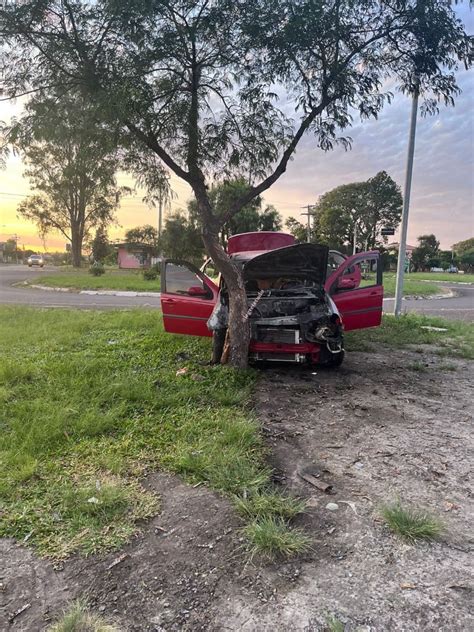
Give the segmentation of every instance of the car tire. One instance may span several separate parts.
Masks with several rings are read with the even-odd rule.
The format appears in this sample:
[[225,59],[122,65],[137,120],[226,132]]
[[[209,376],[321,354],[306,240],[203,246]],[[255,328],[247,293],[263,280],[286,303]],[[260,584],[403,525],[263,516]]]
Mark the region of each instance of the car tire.
[[343,362],[345,353],[343,349],[342,351],[338,352],[340,353],[333,354],[328,364],[331,368],[333,368],[341,366]]
[[28,267],[30,268],[33,266],[29,264],[28,263]]

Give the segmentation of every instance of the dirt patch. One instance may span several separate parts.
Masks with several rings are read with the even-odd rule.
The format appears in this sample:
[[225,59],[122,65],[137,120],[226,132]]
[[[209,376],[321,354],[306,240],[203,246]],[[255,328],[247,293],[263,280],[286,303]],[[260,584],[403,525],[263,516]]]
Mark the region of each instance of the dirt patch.
[[[313,536],[312,551],[302,559],[282,564],[248,564],[239,530],[241,523],[228,501],[202,487],[193,488],[168,475],[156,474],[145,482],[162,497],[162,514],[143,527],[143,533],[121,551],[86,559],[74,558],[57,568],[10,541],[1,542],[0,630],[39,631],[73,598],[86,597],[94,610],[114,619],[125,631],[219,630],[276,631],[291,629],[309,632],[324,630],[329,612],[345,624],[348,631],[459,631],[473,628],[472,525],[474,516],[469,475],[472,470],[472,414],[471,363],[450,360],[457,370],[441,371],[444,360],[428,353],[389,351],[375,354],[350,353],[344,366],[336,371],[281,368],[264,371],[257,396],[257,409],[269,447],[276,481],[308,499],[308,511],[296,521]],[[378,517],[381,504],[395,500],[428,508],[443,519],[447,529],[439,543],[408,545],[390,534]],[[312,471],[334,488],[330,496],[300,478],[301,470]],[[335,512],[325,508],[330,501],[338,506]],[[28,607],[10,622],[10,618],[28,603]],[[422,362],[425,370],[409,368]]]

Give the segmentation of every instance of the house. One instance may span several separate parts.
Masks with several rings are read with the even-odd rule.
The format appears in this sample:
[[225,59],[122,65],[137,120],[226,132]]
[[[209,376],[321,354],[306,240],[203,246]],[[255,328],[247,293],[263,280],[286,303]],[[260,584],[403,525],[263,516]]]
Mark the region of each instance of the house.
[[[399,246],[399,242],[395,242],[388,244],[386,248],[389,252],[398,253]],[[413,251],[416,249],[416,246],[411,246],[413,245],[406,244],[406,258],[411,259]]]
[[134,244],[123,242],[114,245],[117,247],[117,258],[119,269],[141,269],[150,267],[152,264],[152,257],[153,247],[147,244],[135,243]]

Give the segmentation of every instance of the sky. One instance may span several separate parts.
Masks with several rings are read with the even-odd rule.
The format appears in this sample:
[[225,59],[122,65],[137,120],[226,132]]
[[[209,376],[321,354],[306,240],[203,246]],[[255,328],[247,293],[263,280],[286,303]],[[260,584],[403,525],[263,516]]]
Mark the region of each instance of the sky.
[[[452,244],[474,236],[474,72],[461,70],[458,74],[458,83],[462,91],[454,107],[440,106],[439,114],[422,118],[418,114],[413,178],[408,235],[408,243],[416,246],[416,239],[420,234],[434,233],[440,241],[442,249],[449,249]],[[309,135],[303,138],[286,172],[263,196],[265,203],[273,204],[285,219],[292,215],[304,223],[303,206],[315,203],[319,195],[341,184],[365,180],[384,169],[403,189],[411,102],[405,95],[397,94],[391,104],[387,105],[377,120],[357,121],[347,133],[354,140],[350,152],[338,147],[327,153],[317,148],[314,139]],[[17,217],[16,206],[29,192],[28,180],[23,177],[24,168],[19,157],[15,156],[8,160],[6,168],[0,171],[0,242],[16,234],[21,247],[43,251],[45,244],[48,251],[65,250],[65,237],[51,234],[44,245],[37,235],[35,225]],[[142,194],[137,191],[122,200],[117,225],[110,228],[109,235],[111,239],[121,239],[128,228],[146,224],[157,225],[156,210],[148,208],[142,201]],[[184,207],[191,194],[188,184],[172,176],[171,186],[176,196],[171,205],[172,212]],[[21,103],[0,102],[0,121],[8,121],[10,117],[21,113]],[[461,10],[469,33],[474,31],[473,14],[466,6]],[[133,180],[126,174],[119,174],[119,184],[133,185]]]

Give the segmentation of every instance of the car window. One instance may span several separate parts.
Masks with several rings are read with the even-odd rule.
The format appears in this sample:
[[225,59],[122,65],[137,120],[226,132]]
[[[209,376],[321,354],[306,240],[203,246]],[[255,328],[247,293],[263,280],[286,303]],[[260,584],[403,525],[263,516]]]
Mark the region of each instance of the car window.
[[204,292],[209,292],[209,289],[204,284],[200,277],[185,266],[170,262],[166,264],[166,293],[178,294],[183,295],[188,295],[191,287],[195,288],[200,287]]

